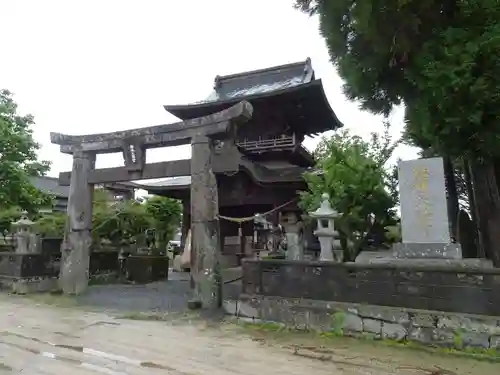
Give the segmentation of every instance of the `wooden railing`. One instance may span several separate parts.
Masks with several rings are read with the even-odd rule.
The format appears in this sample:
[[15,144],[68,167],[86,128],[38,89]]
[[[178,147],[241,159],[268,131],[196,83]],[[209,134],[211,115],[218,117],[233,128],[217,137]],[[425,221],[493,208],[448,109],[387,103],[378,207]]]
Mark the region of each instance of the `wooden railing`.
[[237,146],[251,152],[276,151],[288,150],[294,148],[296,144],[296,139],[295,134],[291,135],[281,135],[270,138],[261,138],[260,136],[258,140],[252,139],[248,140],[248,139],[239,140],[236,142]]

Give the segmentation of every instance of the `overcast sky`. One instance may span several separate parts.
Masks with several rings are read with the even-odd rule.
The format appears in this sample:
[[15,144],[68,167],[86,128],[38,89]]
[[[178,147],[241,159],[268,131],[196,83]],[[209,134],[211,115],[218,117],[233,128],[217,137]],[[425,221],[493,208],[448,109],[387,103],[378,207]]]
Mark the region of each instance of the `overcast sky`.
[[[35,131],[36,139],[42,144],[41,157],[53,161],[51,176],[71,168],[71,158],[60,154],[57,146],[50,144],[49,135],[51,131],[72,134],[98,133],[175,122],[175,118],[162,109],[164,104],[185,104],[203,99],[210,94],[215,75],[223,75],[311,59],[317,77],[322,79],[331,106],[346,127],[365,138],[372,131],[382,130],[382,118],[360,111],[357,104],[347,101],[342,94],[341,81],[330,62],[324,42],[318,31],[318,21],[292,9],[293,0],[193,0],[187,1],[143,0],[0,0],[0,24],[2,28],[2,56],[0,60],[0,88],[6,88],[13,92],[21,112],[34,114],[36,122]],[[190,158],[189,147],[185,146],[148,151],[148,162]],[[121,161],[119,155],[98,156],[97,167],[119,166]],[[399,136],[403,126],[401,109],[390,118],[394,135]],[[401,146],[396,156],[406,159],[415,158],[416,150]],[[312,150],[318,140],[308,140],[305,145]]]

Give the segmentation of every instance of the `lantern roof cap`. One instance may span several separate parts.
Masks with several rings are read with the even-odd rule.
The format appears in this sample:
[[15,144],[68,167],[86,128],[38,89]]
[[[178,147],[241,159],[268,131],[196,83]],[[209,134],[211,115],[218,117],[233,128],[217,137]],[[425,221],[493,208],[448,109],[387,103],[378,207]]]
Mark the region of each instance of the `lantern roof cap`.
[[33,225],[35,223],[27,217],[27,211],[23,211],[21,214],[21,215],[20,219],[13,223],[12,224],[13,226],[20,227],[28,227]]
[[323,193],[321,197],[322,199],[321,205],[318,209],[314,211],[309,213],[311,217],[319,219],[330,219],[334,218],[338,216],[338,212],[333,209],[330,204],[329,199],[330,198],[328,193]]

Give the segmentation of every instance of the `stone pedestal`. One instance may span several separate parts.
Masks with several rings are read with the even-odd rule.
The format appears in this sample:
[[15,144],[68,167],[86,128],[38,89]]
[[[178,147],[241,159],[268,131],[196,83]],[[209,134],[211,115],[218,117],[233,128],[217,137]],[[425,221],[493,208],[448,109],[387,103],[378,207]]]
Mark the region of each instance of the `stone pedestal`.
[[462,251],[460,245],[455,243],[406,243],[398,243],[393,245],[393,257],[399,259],[462,259]]
[[320,244],[320,250],[321,248],[320,256],[320,260],[323,261],[332,261],[336,260],[333,251],[334,237],[334,233],[321,233],[315,230],[315,234],[318,236],[318,240]]

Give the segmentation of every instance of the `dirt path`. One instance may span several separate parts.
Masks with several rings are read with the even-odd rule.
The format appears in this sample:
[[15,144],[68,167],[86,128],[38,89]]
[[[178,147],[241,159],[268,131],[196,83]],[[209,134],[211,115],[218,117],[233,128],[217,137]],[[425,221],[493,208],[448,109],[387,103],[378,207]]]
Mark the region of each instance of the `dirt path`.
[[242,335],[240,330],[228,326],[218,329],[206,327],[203,323],[183,321],[175,324],[163,322],[117,319],[103,313],[88,313],[73,309],[39,305],[28,299],[0,296],[0,374],[56,374],[60,375],[101,374],[121,375],[164,374],[192,375],[199,374],[224,375],[234,374],[313,375],[352,374],[393,375],[432,374],[417,368],[446,369],[433,375],[469,374],[488,375],[498,374],[499,365],[448,356],[441,357],[418,352],[377,346],[350,340],[337,340],[328,348],[319,349],[303,342],[270,341],[250,335]]

